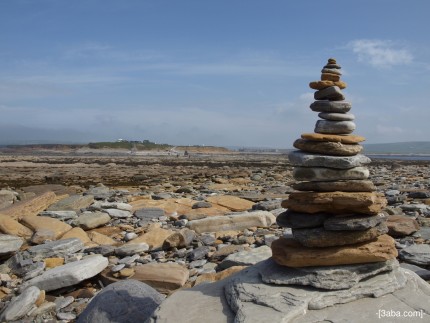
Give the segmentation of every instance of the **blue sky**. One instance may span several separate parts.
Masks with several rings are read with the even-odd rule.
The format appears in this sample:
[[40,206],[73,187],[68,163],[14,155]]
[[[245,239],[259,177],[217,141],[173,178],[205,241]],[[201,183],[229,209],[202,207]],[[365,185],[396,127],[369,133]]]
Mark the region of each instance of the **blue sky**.
[[329,57],[335,57],[342,66],[343,80],[349,84],[344,93],[353,106],[357,127],[355,133],[366,137],[368,143],[430,140],[430,110],[427,95],[430,91],[430,1],[372,0],[281,1],[229,0],[206,1],[120,0],[0,0],[0,143],[19,143],[43,141],[82,142],[123,139],[148,140],[173,144],[193,144],[290,148],[302,132],[312,132],[318,115],[309,109],[313,92],[308,86],[309,81],[319,80],[321,68]]

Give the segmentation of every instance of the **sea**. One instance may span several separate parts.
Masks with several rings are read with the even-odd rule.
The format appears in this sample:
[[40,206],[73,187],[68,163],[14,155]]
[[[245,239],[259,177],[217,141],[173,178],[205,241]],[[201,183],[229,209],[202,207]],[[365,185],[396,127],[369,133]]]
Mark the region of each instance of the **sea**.
[[395,160],[424,161],[430,161],[430,155],[410,155],[382,154],[364,154],[367,156],[372,159],[384,159]]

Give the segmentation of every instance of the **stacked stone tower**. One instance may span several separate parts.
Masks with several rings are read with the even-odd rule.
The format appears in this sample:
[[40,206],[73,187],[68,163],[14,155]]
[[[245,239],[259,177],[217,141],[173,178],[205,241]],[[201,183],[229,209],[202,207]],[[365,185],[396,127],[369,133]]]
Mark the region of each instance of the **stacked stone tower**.
[[289,160],[294,166],[294,177],[298,182],[292,187],[296,190],[281,205],[289,210],[278,216],[277,221],[280,226],[292,228],[292,238],[281,238],[272,244],[273,258],[279,265],[293,267],[326,266],[359,264],[383,262],[396,258],[397,252],[393,239],[387,235],[387,228],[384,222],[384,218],[380,213],[386,205],[385,197],[377,192],[372,182],[368,180],[369,171],[365,165],[370,162],[369,158],[360,154],[363,148],[360,144],[365,138],[351,134],[355,130],[354,115],[349,112],[352,104],[346,101],[342,90],[348,85],[340,80],[341,68],[334,59],[330,58],[322,70],[321,80],[309,83],[311,88],[317,90],[314,94],[315,101],[310,106],[311,110],[317,112],[321,119],[316,122],[315,133],[306,133],[294,142],[294,147],[298,149],[289,154]]

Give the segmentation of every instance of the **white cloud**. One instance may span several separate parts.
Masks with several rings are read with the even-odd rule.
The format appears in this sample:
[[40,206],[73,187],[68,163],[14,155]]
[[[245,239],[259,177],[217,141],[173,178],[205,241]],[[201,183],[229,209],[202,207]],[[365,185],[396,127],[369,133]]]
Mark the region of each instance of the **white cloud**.
[[409,50],[404,48],[395,48],[396,44],[390,41],[382,40],[377,40],[362,39],[358,40],[355,40],[348,43],[347,47],[351,49],[354,53],[358,55],[358,61],[366,63],[378,68],[386,68],[398,65],[402,65],[412,63],[413,57]]

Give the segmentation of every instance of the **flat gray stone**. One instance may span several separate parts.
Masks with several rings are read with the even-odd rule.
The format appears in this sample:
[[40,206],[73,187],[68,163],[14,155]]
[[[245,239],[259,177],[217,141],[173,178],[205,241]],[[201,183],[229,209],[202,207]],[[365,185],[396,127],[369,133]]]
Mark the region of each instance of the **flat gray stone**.
[[364,180],[368,178],[370,173],[366,167],[356,167],[348,169],[336,169],[321,167],[295,167],[293,171],[293,176],[295,180],[302,181],[329,181],[352,180]]
[[96,201],[91,207],[102,209],[117,209],[127,211],[131,211],[133,207],[130,204],[121,202],[108,202]]
[[74,219],[78,217],[76,211],[44,211],[40,213],[41,216],[45,216],[55,218],[63,221],[71,219]]
[[418,265],[423,265],[425,266],[430,265],[430,245],[426,244],[415,244],[404,248],[399,251],[399,258],[404,261],[408,263],[410,263]]
[[132,216],[132,215],[133,214],[128,211],[117,209],[105,209],[104,211],[108,213],[112,218],[128,218]]
[[315,133],[329,134],[333,134],[337,135],[342,134],[349,134],[353,132],[355,130],[356,126],[354,122],[352,121],[340,121],[322,120],[318,120],[315,127]]
[[331,215],[323,213],[309,214],[295,212],[288,210],[277,216],[276,220],[278,225],[282,227],[286,227],[295,229],[308,228],[320,227],[324,225],[324,223],[327,219],[331,217]]
[[94,197],[91,195],[87,195],[83,196],[79,195],[72,195],[57,202],[51,205],[47,210],[50,211],[64,211],[69,210],[78,211],[83,208],[86,208],[91,205],[94,201]]
[[318,118],[319,117],[322,119],[334,121],[353,121],[355,118],[356,117],[352,114],[348,113],[334,113],[322,112],[318,114]]
[[266,246],[262,246],[248,251],[243,251],[228,255],[218,266],[217,269],[222,270],[229,268],[233,266],[246,266],[253,265],[259,262],[267,259],[272,256],[272,252],[270,247]]
[[380,224],[387,219],[382,215],[371,216],[359,215],[352,215],[350,216],[335,216],[328,219],[324,221],[324,228],[327,230],[338,231],[343,230],[341,231],[349,230],[353,231],[366,230],[376,226]]
[[48,257],[59,257],[67,255],[72,254],[81,250],[84,248],[84,244],[80,239],[76,238],[68,238],[70,239],[65,239],[54,241],[49,242],[42,244],[30,247],[28,250],[33,257],[33,258],[42,259]]
[[35,307],[35,303],[39,296],[41,291],[38,287],[32,286],[26,289],[18,296],[12,299],[11,301],[0,315],[0,322],[7,321],[14,321],[18,320],[23,317]]
[[331,86],[315,92],[314,95],[315,100],[323,100],[340,101],[345,99],[344,95],[343,94],[338,86]]
[[100,255],[90,255],[81,260],[65,264],[46,271],[41,275],[25,282],[22,286],[22,288],[26,288],[28,286],[35,286],[46,291],[55,290],[64,287],[75,285],[86,279],[93,277],[105,269],[108,265],[108,259]]
[[376,186],[369,180],[350,180],[346,181],[330,181],[306,182],[294,183],[291,187],[296,190],[303,191],[330,192],[336,191],[353,192],[371,192],[376,191]]
[[95,297],[91,301],[86,308],[78,318],[77,323],[115,323],[122,322],[126,323],[139,322],[145,322],[162,302],[165,298],[164,296],[148,285],[139,281],[130,279],[128,280],[120,281],[112,284],[106,287]]
[[344,113],[348,112],[351,108],[352,106],[350,102],[342,101],[326,101],[320,100],[322,101],[317,101],[313,102],[310,106],[311,110],[317,112],[339,113]]
[[[378,275],[369,280],[368,293],[362,287],[361,292],[356,289],[354,291],[346,290],[341,293],[337,291],[330,292],[318,290],[312,287],[298,286],[283,286],[269,285],[262,282],[260,278],[260,270],[254,268],[265,265],[257,264],[223,280],[213,283],[199,285],[191,289],[177,291],[162,303],[149,322],[168,322],[173,316],[176,323],[201,322],[209,323],[230,322],[280,322],[309,323],[324,322],[343,323],[348,322],[357,323],[378,321],[378,311],[394,309],[400,311],[424,311],[424,317],[430,313],[430,289],[429,285],[412,272],[404,269],[399,269],[396,282],[392,280],[393,275]],[[230,293],[229,298],[233,303],[234,314],[228,304],[224,289],[231,285],[231,281],[239,277],[244,279],[242,287],[236,284],[236,295]],[[422,322],[425,320],[419,319],[408,318],[408,322]],[[327,305],[328,301],[333,305],[318,309],[316,305]],[[326,301],[318,301],[318,295],[326,296]],[[237,301],[231,300],[237,295],[242,299]],[[317,301],[312,303],[309,299],[314,297]],[[255,287],[250,294],[248,287]],[[261,298],[258,290],[264,293]]]
[[120,257],[122,257],[131,256],[136,254],[140,254],[149,250],[149,245],[145,243],[138,243],[134,244],[128,244],[115,248],[115,254]]
[[78,217],[76,222],[78,226],[85,230],[90,230],[104,225],[110,222],[111,218],[107,213],[101,212],[85,212]]
[[367,156],[360,154],[353,156],[331,156],[319,154],[314,154],[303,152],[299,150],[294,150],[288,154],[289,161],[295,166],[310,167],[323,167],[339,169],[348,169],[361,166],[369,163],[372,161]]
[[230,306],[236,314],[235,322],[246,322],[251,321],[260,322],[290,322],[295,318],[306,313],[309,310],[318,310],[339,304],[348,303],[366,297],[380,297],[391,293],[403,287],[407,284],[409,276],[402,270],[397,270],[386,273],[382,273],[360,282],[349,289],[330,291],[325,290],[323,291],[310,287],[288,286],[283,286],[263,284],[260,277],[261,269],[261,264],[241,272],[241,275],[234,276],[225,286],[225,296]]
[[353,265],[327,266],[313,267],[293,268],[279,265],[271,259],[268,259],[265,266],[262,266],[261,275],[262,281],[269,284],[284,285],[295,285],[312,286],[318,288],[329,290],[339,290],[353,288],[358,282],[383,272],[388,272],[397,269],[399,265],[397,260],[390,260],[385,262],[381,262]]
[[0,235],[0,256],[5,255],[18,251],[22,245],[24,241],[22,238],[13,235],[1,234]]

